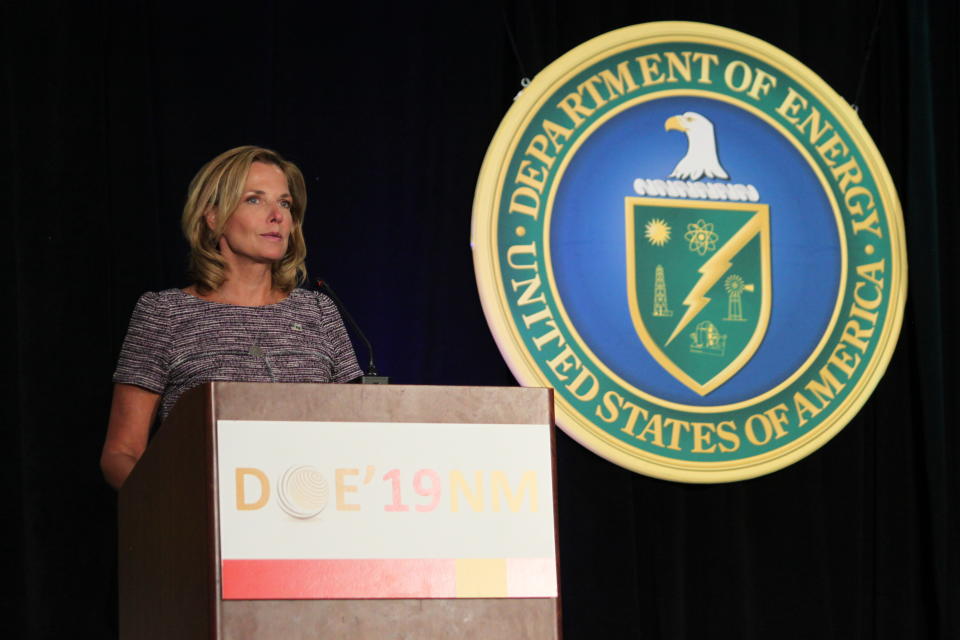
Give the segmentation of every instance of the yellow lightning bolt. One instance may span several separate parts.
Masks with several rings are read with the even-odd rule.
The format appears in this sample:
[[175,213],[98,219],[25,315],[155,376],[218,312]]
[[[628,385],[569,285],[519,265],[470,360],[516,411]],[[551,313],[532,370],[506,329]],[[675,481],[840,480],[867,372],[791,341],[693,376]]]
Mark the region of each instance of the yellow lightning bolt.
[[726,272],[732,264],[732,258],[756,235],[761,232],[766,218],[761,213],[757,213],[747,224],[740,229],[709,259],[697,270],[702,276],[692,289],[683,302],[687,309],[665,344],[666,347],[697,315],[711,300],[706,294]]

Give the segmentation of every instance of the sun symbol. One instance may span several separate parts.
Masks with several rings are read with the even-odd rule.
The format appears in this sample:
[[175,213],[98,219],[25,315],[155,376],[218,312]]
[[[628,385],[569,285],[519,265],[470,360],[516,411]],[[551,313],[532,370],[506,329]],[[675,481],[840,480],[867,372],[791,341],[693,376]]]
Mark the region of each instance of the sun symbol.
[[651,244],[658,246],[662,246],[669,241],[671,233],[671,228],[666,222],[661,219],[651,219],[645,226],[645,237],[649,240]]
[[697,252],[700,256],[704,255],[709,251],[715,251],[718,235],[714,230],[714,223],[706,223],[702,218],[695,223],[691,223],[687,225],[687,231],[684,237],[689,243],[689,250]]

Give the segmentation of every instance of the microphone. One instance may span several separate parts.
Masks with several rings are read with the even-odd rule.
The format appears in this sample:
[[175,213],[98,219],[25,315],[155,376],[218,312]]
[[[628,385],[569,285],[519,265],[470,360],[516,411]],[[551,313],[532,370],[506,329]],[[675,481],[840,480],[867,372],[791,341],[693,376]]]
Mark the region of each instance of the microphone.
[[317,279],[316,284],[320,291],[327,295],[334,303],[341,315],[350,327],[366,346],[369,356],[368,371],[357,379],[350,381],[364,384],[389,384],[389,377],[378,375],[374,360],[374,355],[372,345],[341,301],[327,282],[321,279]]

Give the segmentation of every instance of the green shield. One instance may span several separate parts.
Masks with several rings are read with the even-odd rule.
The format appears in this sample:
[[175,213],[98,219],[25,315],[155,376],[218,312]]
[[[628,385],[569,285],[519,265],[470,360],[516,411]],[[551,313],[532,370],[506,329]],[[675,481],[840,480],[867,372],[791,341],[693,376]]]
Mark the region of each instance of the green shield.
[[764,338],[771,307],[769,208],[766,204],[632,197],[626,198],[627,291],[634,326],[645,347],[663,367],[687,387],[704,396],[726,382],[750,360]]

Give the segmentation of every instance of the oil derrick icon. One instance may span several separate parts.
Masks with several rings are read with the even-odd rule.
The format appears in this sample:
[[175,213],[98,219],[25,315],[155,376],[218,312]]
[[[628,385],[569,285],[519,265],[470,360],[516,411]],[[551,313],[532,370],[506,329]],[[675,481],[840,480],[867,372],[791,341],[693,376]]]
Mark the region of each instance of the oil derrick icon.
[[673,315],[673,311],[669,309],[667,299],[667,294],[663,265],[657,264],[655,271],[654,303],[653,310],[653,315],[657,317],[669,317]]

